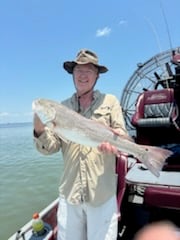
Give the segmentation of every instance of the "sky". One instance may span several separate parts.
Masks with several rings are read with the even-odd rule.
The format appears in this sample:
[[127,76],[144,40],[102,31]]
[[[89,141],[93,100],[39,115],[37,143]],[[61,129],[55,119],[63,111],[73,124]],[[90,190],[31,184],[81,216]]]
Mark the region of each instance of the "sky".
[[60,0],[31,0],[27,1],[23,0],[2,0],[0,3],[0,123],[25,122],[29,122],[33,120],[32,105],[32,101],[37,98],[49,98],[54,100],[61,101],[71,96],[74,92],[74,87],[72,79],[72,75],[68,74],[62,67],[64,61],[70,61],[74,60],[77,53],[81,48],[86,48],[96,52],[99,58],[99,63],[108,67],[109,71],[105,74],[101,74],[95,87],[102,92],[114,94],[119,99],[121,98],[125,85],[137,67],[137,63],[146,61],[158,53],[180,46],[180,35],[179,18],[180,0],[94,0],[88,1],[78,0],[74,1]]

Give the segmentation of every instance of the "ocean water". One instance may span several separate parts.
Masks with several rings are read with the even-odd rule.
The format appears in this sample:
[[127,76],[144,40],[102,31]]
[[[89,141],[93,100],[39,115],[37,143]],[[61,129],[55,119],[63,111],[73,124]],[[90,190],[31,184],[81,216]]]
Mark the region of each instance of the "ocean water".
[[5,240],[7,239],[28,221],[32,218],[32,214],[37,211],[41,211],[45,207],[58,196],[58,186],[63,167],[63,162],[61,152],[48,156],[43,155],[37,151],[34,145],[32,132],[33,127],[31,123],[23,123],[19,124],[14,124],[0,125],[0,240]]

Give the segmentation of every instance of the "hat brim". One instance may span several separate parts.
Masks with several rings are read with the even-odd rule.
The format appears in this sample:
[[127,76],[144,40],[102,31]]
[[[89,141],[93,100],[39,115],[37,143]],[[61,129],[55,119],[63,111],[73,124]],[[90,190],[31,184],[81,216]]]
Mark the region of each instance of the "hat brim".
[[[84,63],[83,63],[72,61],[67,61],[65,62],[64,62],[63,66],[66,71],[71,74],[73,73],[74,66],[75,67],[77,64],[82,65],[87,64],[90,62]],[[94,64],[92,63],[94,66],[98,68],[98,72],[100,73],[104,73],[108,71],[108,70],[105,66],[99,65]]]

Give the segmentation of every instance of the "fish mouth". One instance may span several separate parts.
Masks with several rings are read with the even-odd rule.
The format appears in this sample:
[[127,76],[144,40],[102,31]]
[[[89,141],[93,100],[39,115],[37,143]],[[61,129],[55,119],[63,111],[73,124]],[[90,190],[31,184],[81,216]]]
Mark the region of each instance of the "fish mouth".
[[44,125],[45,123],[46,125],[54,120],[56,116],[56,111],[53,106],[49,103],[48,105],[47,102],[42,99],[37,99],[32,102],[32,109],[34,113],[36,113]]

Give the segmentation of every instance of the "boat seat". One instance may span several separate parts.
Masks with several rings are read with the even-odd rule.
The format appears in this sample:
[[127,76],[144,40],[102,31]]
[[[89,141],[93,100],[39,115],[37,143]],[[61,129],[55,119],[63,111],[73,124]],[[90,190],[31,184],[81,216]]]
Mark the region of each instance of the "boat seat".
[[119,220],[121,216],[121,205],[124,195],[126,188],[126,184],[125,177],[127,173],[128,169],[128,157],[125,155],[121,154],[120,156],[116,158],[116,172],[118,176],[117,189],[117,202],[119,214],[120,215]]
[[145,189],[144,196],[144,204],[147,206],[152,207],[165,208],[172,209],[176,209],[180,210],[180,188],[174,188],[156,187],[148,187]]
[[[162,133],[167,133],[170,138],[172,137],[172,142],[174,139],[173,134],[171,134],[172,130],[179,133],[177,130],[180,130],[177,122],[179,115],[179,110],[174,98],[174,89],[170,88],[155,90],[146,91],[140,94],[137,100],[135,113],[132,117],[131,124],[136,127],[137,133],[137,143],[148,144],[148,141],[145,141],[144,136],[147,135],[147,138],[154,138],[154,136],[162,138]],[[161,140],[153,144],[150,140],[149,143],[151,145],[161,144]],[[140,139],[140,135],[143,136],[143,139]],[[179,134],[178,137],[179,139]]]
[[134,126],[143,127],[167,127],[171,126],[174,121],[177,117],[178,111],[174,98],[174,89],[160,89],[162,90],[157,90],[147,91],[143,92],[139,97],[137,101],[136,107],[136,111],[132,119],[132,123]]

